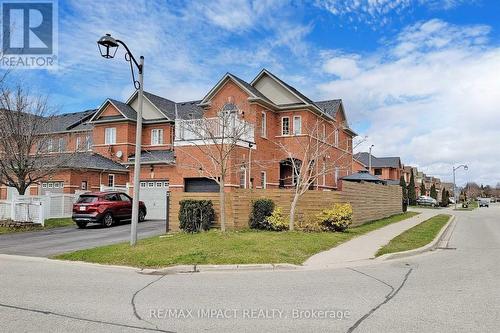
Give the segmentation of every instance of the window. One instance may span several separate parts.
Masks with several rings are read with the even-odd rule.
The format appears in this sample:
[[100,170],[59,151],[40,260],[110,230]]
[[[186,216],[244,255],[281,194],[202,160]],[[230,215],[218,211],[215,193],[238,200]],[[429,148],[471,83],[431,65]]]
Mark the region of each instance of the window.
[[337,185],[339,177],[339,167],[335,167],[335,175],[334,173],[335,184]]
[[122,193],[120,193],[119,196],[121,200],[122,201],[127,202],[131,202],[130,196],[129,198],[127,195],[126,195]]
[[53,150],[53,139],[49,138],[47,141],[47,152],[52,152]]
[[110,187],[114,187],[115,183],[115,175],[113,174],[109,174],[108,177],[108,186]]
[[261,171],[261,187],[262,189],[266,189],[267,187],[267,176],[265,171]]
[[264,112],[262,112],[261,125],[261,137],[267,138],[267,120],[266,113]]
[[335,147],[338,147],[339,141],[339,131],[337,128],[335,131],[335,135],[334,140],[335,140],[334,144],[335,142]]
[[105,128],[105,144],[116,144],[116,128]]
[[155,185],[155,187],[160,188],[162,187],[162,182],[156,182]]
[[246,188],[246,170],[243,166],[240,170],[240,188]]
[[301,127],[302,123],[301,120],[301,116],[294,116],[293,121],[294,121],[293,126],[293,131],[294,135],[300,135],[301,133]]
[[90,134],[88,135],[87,135],[85,140],[86,148],[87,150],[91,150],[93,142],[92,137]]
[[281,121],[281,134],[284,135],[289,135],[290,133],[290,125],[289,121],[290,121],[289,117],[283,117]]
[[163,129],[152,129],[151,132],[151,145],[159,145],[163,144]]
[[375,168],[374,171],[374,175],[380,176],[381,174],[382,176],[382,169],[380,168]]
[[58,141],[58,147],[57,151],[60,152],[64,152],[65,148],[65,142],[64,138],[59,138]]
[[322,128],[322,140],[325,141],[326,139],[326,124],[323,123]]
[[88,185],[87,182],[88,181],[82,181],[81,184],[81,190],[87,190]]
[[78,136],[76,138],[75,150],[78,151],[82,150],[81,143],[81,138],[82,137]]
[[140,188],[146,188],[146,182],[140,182]]
[[105,200],[110,201],[120,201],[120,199],[117,194],[113,193],[114,194],[109,194],[105,196]]

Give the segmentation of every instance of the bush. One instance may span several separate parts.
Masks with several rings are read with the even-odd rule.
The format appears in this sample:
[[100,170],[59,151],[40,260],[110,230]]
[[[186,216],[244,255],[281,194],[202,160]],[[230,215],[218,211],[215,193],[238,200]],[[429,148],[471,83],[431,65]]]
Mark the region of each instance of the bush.
[[269,226],[267,220],[268,217],[271,216],[274,210],[275,206],[274,202],[270,199],[263,198],[253,201],[249,224],[250,228],[255,229],[268,230]]
[[273,211],[271,215],[272,216],[267,217],[266,220],[269,230],[276,231],[282,231],[288,229],[288,224],[283,215],[282,208],[280,207],[276,207]]
[[181,200],[180,203],[179,220],[181,229],[187,232],[198,232],[202,230],[208,230],[214,222],[215,218],[215,212],[213,208],[212,200]]
[[336,204],[330,209],[326,209],[316,216],[318,225],[322,226],[323,230],[332,231],[345,231],[352,222],[352,208],[350,204]]

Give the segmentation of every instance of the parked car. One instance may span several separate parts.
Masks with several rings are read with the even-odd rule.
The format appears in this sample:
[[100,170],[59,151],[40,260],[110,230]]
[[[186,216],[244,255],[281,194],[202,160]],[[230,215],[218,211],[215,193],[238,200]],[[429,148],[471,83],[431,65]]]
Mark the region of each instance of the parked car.
[[498,202],[497,198],[496,197],[492,197],[490,200],[490,203],[494,203]]
[[419,196],[416,201],[417,203],[417,205],[428,206],[434,207],[438,205],[437,200],[429,196]]
[[489,207],[489,199],[487,198],[479,198],[478,203],[479,207]]
[[448,200],[450,204],[455,204],[455,198],[451,197],[450,196]]
[[[81,194],[77,201],[73,206],[73,211],[72,218],[79,228],[85,228],[88,223],[99,223],[106,227],[112,226],[115,222],[123,220],[130,220],[132,213],[132,198],[126,194],[121,192],[94,192],[94,193]],[[147,213],[146,205],[141,201],[139,201],[139,222],[144,221]]]

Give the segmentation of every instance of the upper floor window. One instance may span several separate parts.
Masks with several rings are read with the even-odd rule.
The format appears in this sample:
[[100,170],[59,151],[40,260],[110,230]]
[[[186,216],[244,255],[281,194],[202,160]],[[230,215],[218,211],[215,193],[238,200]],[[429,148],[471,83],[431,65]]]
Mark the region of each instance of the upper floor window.
[[290,135],[290,121],[289,117],[282,117],[281,120],[281,134],[284,135]]
[[382,176],[382,169],[380,168],[375,168],[374,171],[374,175],[380,176],[381,174]]
[[47,139],[47,145],[46,143],[47,152],[52,152],[54,148],[53,145],[53,140],[54,139],[51,138]]
[[59,138],[58,140],[58,144],[57,151],[60,152],[64,152],[65,150],[65,142],[64,138]]
[[267,117],[265,112],[262,112],[261,125],[261,137],[267,138]]
[[159,145],[163,144],[163,129],[152,129],[151,132],[151,145]]
[[78,151],[82,150],[83,149],[81,141],[81,137],[79,136],[76,137],[75,149]]
[[334,143],[337,148],[339,144],[339,131],[337,128],[335,131]]
[[267,187],[267,175],[265,171],[261,171],[261,187],[262,189],[266,189]]
[[326,124],[323,123],[322,128],[322,140],[325,141],[326,141]]
[[116,144],[116,128],[105,128],[105,144]]
[[86,136],[85,141],[85,145],[87,150],[91,150],[92,148],[93,140],[91,135],[90,134]]
[[294,119],[293,130],[294,135],[299,135],[301,134],[301,130],[302,126],[301,116],[294,116],[293,121]]

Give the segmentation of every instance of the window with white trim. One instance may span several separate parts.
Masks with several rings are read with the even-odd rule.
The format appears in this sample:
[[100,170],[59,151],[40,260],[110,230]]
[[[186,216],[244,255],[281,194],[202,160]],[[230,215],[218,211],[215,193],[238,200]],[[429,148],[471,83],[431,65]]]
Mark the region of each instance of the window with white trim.
[[113,174],[109,174],[108,177],[108,187],[114,187],[115,183],[115,175]]
[[267,175],[265,171],[261,171],[261,187],[262,189],[266,189],[267,187]]
[[75,150],[78,151],[82,150],[81,141],[81,137],[79,136],[76,137]]
[[293,119],[293,131],[294,135],[301,135],[302,124],[301,117],[302,116],[294,116]]
[[325,141],[326,139],[326,124],[323,123],[322,128],[322,140]]
[[163,129],[152,129],[151,132],[151,145],[159,145],[163,144]]
[[91,136],[90,134],[86,136],[85,141],[86,146],[86,150],[90,150],[92,149],[93,141],[92,134]]
[[50,137],[47,141],[47,152],[52,152],[53,150],[53,139],[51,138]]
[[267,116],[265,112],[262,112],[261,115],[261,137],[267,138]]
[[335,171],[334,176],[335,184],[337,185],[339,177],[339,167],[335,167]]
[[59,138],[58,141],[58,147],[57,151],[60,152],[64,152],[65,150],[65,139],[63,138]]
[[105,128],[105,144],[116,144],[116,128]]
[[240,182],[240,188],[246,188],[246,168],[242,167],[240,170],[240,178],[239,176]]
[[339,131],[337,128],[335,131],[334,141],[335,147],[338,147],[339,143]]
[[285,136],[286,135],[290,135],[290,121],[289,117],[282,117],[281,120],[281,135]]

